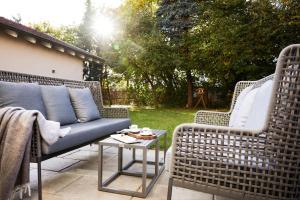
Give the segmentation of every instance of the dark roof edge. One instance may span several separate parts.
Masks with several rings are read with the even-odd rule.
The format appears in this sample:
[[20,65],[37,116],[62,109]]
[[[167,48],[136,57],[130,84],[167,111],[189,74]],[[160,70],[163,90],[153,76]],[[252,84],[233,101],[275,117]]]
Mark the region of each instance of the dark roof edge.
[[55,38],[47,34],[40,32],[36,30],[13,21],[0,16],[0,27],[3,27],[9,30],[14,31],[22,35],[26,36],[30,36],[36,39],[40,42],[47,42],[58,48],[61,47],[67,50],[68,51],[73,51],[78,55],[76,56],[82,59],[79,55],[81,55],[85,56],[85,60],[89,60],[91,59],[97,62],[101,62],[105,61],[103,59],[88,52],[82,49],[62,41]]

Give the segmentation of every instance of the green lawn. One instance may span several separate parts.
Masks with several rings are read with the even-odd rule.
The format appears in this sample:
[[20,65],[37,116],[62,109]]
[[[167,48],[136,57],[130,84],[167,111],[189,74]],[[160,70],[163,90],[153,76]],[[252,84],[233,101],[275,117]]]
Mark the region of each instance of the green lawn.
[[196,110],[174,109],[134,109],[130,110],[130,117],[132,120],[132,124],[137,124],[140,128],[144,127],[148,127],[154,129],[163,129],[167,131],[168,135],[168,145],[172,144],[171,143],[172,135],[174,130],[176,126],[182,123],[189,123],[193,122],[194,116],[196,112]]

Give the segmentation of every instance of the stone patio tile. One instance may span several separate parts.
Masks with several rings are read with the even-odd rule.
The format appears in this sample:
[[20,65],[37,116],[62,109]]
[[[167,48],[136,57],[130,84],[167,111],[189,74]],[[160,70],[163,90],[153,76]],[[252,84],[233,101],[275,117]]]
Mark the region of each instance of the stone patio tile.
[[60,155],[56,157],[58,157],[62,158],[68,155],[76,152],[80,150],[78,149],[71,151]]
[[[193,190],[185,189],[186,188],[173,187],[172,200],[183,200],[181,199],[190,200],[200,200],[198,199],[205,200],[212,200],[213,198],[213,196],[211,194],[199,192]],[[167,191],[166,189],[165,195],[165,199],[166,199]],[[168,188],[167,186],[164,187]]]
[[[98,176],[98,172],[97,170],[93,170],[87,169],[77,168],[72,166],[71,168],[66,170],[67,173],[69,173],[85,176]],[[84,162],[83,160],[82,162]]]
[[[155,159],[155,150],[151,149],[147,151],[147,157],[148,161],[154,161]],[[141,150],[137,150],[136,153],[136,158],[140,160],[144,159],[143,158],[143,154]],[[160,151],[159,154],[159,158],[160,160],[163,159],[164,152],[162,151]]]
[[76,164],[68,169],[65,170],[68,171],[72,169],[82,169],[91,170],[98,171],[98,164],[97,162],[81,161],[81,162]]
[[[154,186],[148,195],[146,199],[147,200],[164,200],[168,197],[165,195],[167,190],[165,187],[154,185]],[[133,197],[132,200],[146,200],[143,198]]]
[[98,144],[93,144],[91,145],[87,145],[83,147],[82,147],[78,150],[91,151],[98,152],[98,147],[99,149]]
[[[140,163],[135,163],[127,170],[132,171],[133,171],[137,172],[142,173],[142,164]],[[153,165],[147,165],[147,173],[154,173],[155,171],[155,166]]]
[[169,178],[169,173],[168,173],[164,170],[157,181],[156,184],[160,185],[164,185],[168,186]]
[[[75,164],[76,163],[80,162],[79,160],[69,159],[62,158],[58,157],[53,157],[55,158],[52,158],[42,162],[42,169],[52,171],[58,172]],[[30,166],[32,169],[36,169],[37,168],[37,164],[35,163],[31,163]]]
[[119,177],[110,184],[109,187],[115,189],[121,189],[133,191],[138,191],[141,187],[142,183],[142,179],[139,177],[135,177],[122,175]]
[[[112,171],[116,172],[118,168],[117,157],[118,156],[115,156],[110,159],[104,161],[103,164],[103,170],[106,171]],[[98,163],[96,163],[97,168],[98,167]],[[97,169],[98,171],[98,168]]]
[[59,191],[56,195],[63,197],[67,199],[72,199],[76,198],[80,199],[97,200],[101,199],[110,200],[130,200],[131,198],[130,196],[120,195],[109,193],[98,191],[97,186],[98,188],[97,180],[98,182],[98,178],[93,176],[82,176],[81,178],[75,181],[71,184]]
[[217,196],[216,195],[215,200],[231,200],[233,199],[225,197]]
[[[43,200],[65,200],[65,199],[56,195],[51,194],[44,192],[43,195]],[[38,200],[38,196],[37,192],[34,191],[31,196],[31,197],[23,199],[26,200]]]
[[[37,169],[31,169],[30,172],[30,179],[31,189],[33,190],[37,190],[38,181],[37,180]],[[50,177],[57,175],[60,175],[58,174],[60,173],[51,171],[43,170],[42,171],[42,180],[43,182]]]
[[93,171],[97,171],[98,167],[96,162],[82,161],[79,162],[61,171],[62,172],[69,172],[73,173],[74,170],[85,169],[83,170]]
[[55,194],[78,179],[82,177],[83,176],[75,174],[67,173],[61,173],[56,175],[48,177],[43,181],[43,192],[46,192],[51,194]]
[[[175,188],[173,188],[172,200],[212,200],[212,195],[204,193],[194,191],[186,189],[173,187]],[[166,185],[155,184],[153,188],[148,195],[146,199],[147,200],[166,200],[167,198],[167,196],[168,186]],[[141,198],[133,197],[132,200],[143,200],[143,198]]]
[[112,147],[104,146],[104,155],[106,153],[113,154],[117,154],[118,153],[118,149],[114,147]]
[[75,152],[74,152],[67,155],[62,158],[67,159],[71,159],[84,161],[96,159],[95,160],[99,159],[98,158],[98,152],[92,151],[80,150]]
[[[87,146],[82,149],[67,154],[63,157],[52,159],[46,163],[47,167],[52,170],[59,170],[59,172],[46,170],[42,170],[43,190],[43,200],[81,200],[85,199],[90,200],[96,199],[113,200],[143,200],[134,197],[98,191],[98,153],[94,150],[90,150],[90,146]],[[161,175],[148,195],[146,200],[166,200],[167,194],[169,174],[165,170]],[[212,195],[191,190],[175,187],[173,187],[173,191],[172,200],[212,200]],[[104,163],[103,178],[105,180],[117,171],[117,148],[106,148],[104,151]],[[118,189],[125,189],[139,191],[141,190],[142,181],[140,177],[121,176],[109,185],[110,187]],[[37,199],[37,174],[36,163],[31,166],[31,178],[32,196],[31,200]],[[125,148],[124,153],[124,158],[123,165],[131,159],[131,151]],[[143,165],[136,163],[128,170],[141,171]],[[148,165],[148,172],[154,172],[154,165]],[[148,158],[154,158],[154,151],[150,149]],[[142,151],[137,151],[136,158],[142,158]],[[230,200],[230,199],[217,196],[215,200]],[[98,145],[93,145],[92,148],[96,149]],[[151,180],[147,179],[147,186]],[[159,154],[163,154],[162,150]]]

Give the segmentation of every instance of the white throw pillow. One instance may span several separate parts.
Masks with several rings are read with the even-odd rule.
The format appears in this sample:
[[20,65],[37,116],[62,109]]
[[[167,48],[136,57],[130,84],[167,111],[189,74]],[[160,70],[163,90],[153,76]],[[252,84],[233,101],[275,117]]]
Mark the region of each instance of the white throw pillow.
[[233,124],[232,126],[235,127],[240,128],[245,127],[245,125],[247,121],[251,111],[253,103],[254,103],[255,97],[257,92],[259,88],[255,88],[248,92],[242,102],[236,117],[236,119]]
[[269,105],[271,101],[271,96],[273,88],[273,82],[274,81],[270,80],[264,83],[259,89],[255,97],[255,99],[248,119],[245,126],[246,128],[255,129],[262,129],[264,126],[266,122],[268,114],[269,109]]
[[236,120],[237,120],[237,116],[239,112],[241,105],[244,100],[244,99],[246,96],[251,90],[253,86],[251,86],[253,85],[249,86],[242,90],[242,91],[237,98],[236,102],[230,117],[229,124],[230,127],[234,127],[232,126],[234,125]]

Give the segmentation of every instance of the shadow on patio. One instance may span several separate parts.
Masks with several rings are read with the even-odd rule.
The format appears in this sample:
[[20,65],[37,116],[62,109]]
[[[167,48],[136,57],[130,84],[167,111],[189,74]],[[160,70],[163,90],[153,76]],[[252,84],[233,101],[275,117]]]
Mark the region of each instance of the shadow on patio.
[[[83,199],[93,200],[94,199],[117,200],[138,200],[139,198],[98,191],[97,187],[98,175],[98,145],[94,145],[90,146],[86,146],[82,148],[62,155],[58,157],[53,158],[42,163],[43,195],[45,200],[55,200],[72,199],[76,200]],[[146,199],[150,200],[163,200],[167,198],[168,178],[168,169],[165,169]],[[109,147],[104,149],[104,171],[103,175],[106,179],[117,170],[117,149],[115,148]],[[204,200],[212,200],[212,195],[180,188],[173,188],[173,199],[182,200],[180,199],[191,200],[201,199]],[[110,186],[114,188],[120,188],[139,191],[141,187],[141,178],[122,176],[113,182]],[[37,181],[36,164],[32,163],[31,166],[31,175],[32,199],[37,199]],[[124,149],[124,161],[125,163],[129,161],[131,155],[128,149]],[[154,160],[154,151],[150,149],[148,156],[150,160]],[[141,164],[136,164],[130,169],[141,170]],[[142,157],[142,152],[137,150],[137,158]],[[148,166],[149,172],[154,171],[154,167]],[[216,199],[221,200],[226,198],[217,197]],[[160,155],[164,154],[161,150]]]

